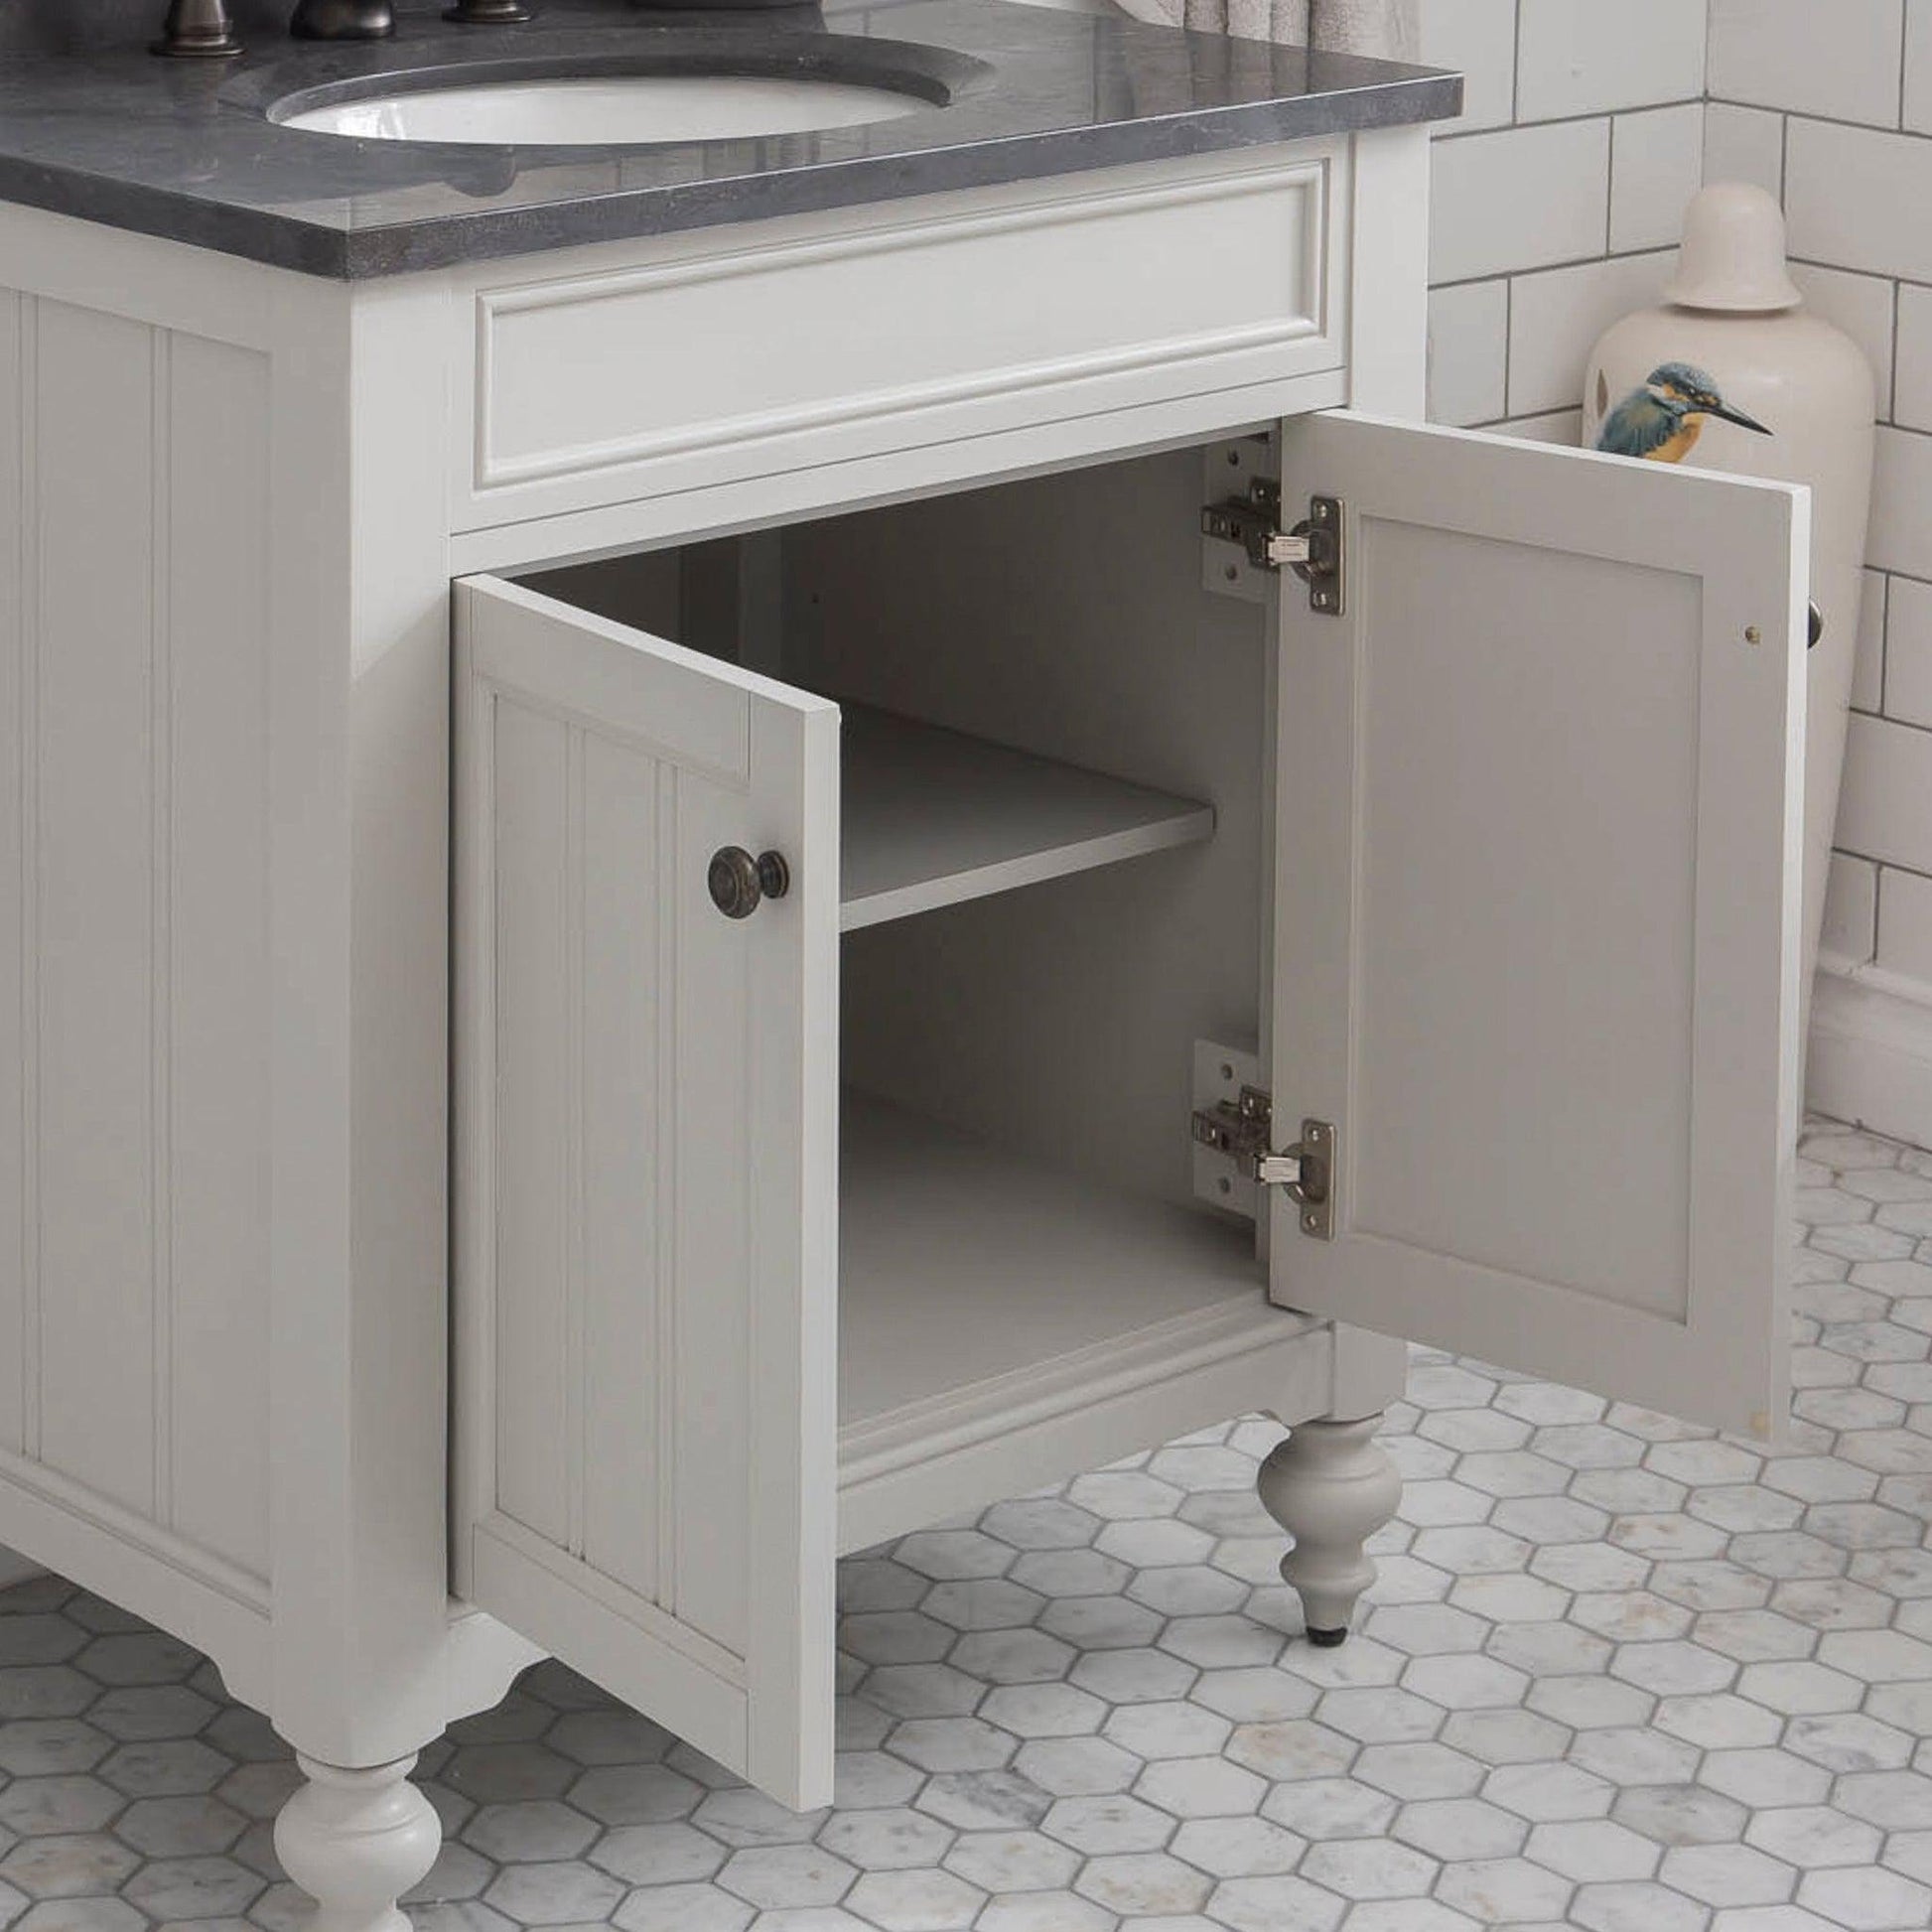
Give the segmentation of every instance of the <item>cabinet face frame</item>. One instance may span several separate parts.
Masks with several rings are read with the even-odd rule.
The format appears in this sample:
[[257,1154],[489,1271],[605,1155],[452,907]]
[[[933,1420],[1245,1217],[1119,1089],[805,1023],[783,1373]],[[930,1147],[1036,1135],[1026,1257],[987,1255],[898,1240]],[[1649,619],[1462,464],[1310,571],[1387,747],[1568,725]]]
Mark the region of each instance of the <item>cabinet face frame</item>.
[[1272,1289],[1276,1300],[1759,1437],[1780,1426],[1788,1402],[1787,1250],[1795,1137],[1808,499],[1802,490],[1333,411],[1285,429],[1284,496],[1345,499],[1346,612],[1316,616],[1292,581],[1282,590],[1272,1090],[1281,1141],[1311,1116],[1340,1129],[1332,1241],[1306,1237],[1294,1201],[1270,1194]]

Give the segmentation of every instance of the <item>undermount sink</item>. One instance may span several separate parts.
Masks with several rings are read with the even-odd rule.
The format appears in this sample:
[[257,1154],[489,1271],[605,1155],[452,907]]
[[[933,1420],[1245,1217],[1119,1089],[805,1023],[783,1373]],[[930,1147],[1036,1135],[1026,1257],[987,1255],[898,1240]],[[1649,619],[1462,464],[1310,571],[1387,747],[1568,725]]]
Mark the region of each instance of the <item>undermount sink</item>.
[[935,105],[931,98],[897,87],[808,74],[758,74],[675,71],[540,77],[371,92],[275,117],[287,128],[351,137],[405,142],[504,146],[611,146],[759,138],[891,121]]

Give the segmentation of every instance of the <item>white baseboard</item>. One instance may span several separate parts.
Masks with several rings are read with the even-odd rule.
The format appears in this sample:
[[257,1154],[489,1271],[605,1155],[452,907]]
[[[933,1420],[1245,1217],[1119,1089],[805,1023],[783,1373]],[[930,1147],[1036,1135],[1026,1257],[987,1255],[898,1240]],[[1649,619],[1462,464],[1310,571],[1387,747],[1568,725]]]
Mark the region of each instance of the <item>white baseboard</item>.
[[1809,1110],[1856,1123],[1922,1148],[1932,1147],[1932,984],[1869,965],[1859,965],[1824,957],[1814,983],[1805,1101]]

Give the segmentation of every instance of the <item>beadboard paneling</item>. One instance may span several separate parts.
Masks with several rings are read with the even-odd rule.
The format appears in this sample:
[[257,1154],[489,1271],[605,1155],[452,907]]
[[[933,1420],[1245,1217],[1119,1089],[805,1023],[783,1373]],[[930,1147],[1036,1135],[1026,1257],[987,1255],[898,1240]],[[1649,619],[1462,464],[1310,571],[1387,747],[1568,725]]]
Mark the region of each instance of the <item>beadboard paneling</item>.
[[268,1378],[237,1365],[267,1361],[268,1342],[268,843],[266,814],[251,804],[267,797],[268,533],[266,525],[269,396],[266,358],[221,344],[176,335],[171,347],[167,615],[172,637],[169,747],[169,1119],[172,1333],[160,1380],[171,1400],[164,1442],[176,1529],[260,1576],[269,1568],[267,1455],[235,1453],[235,1445],[268,1443]]
[[0,1124],[0,1355],[20,1369],[0,1378],[0,1445],[56,1478],[77,1483],[179,1539],[185,1569],[200,1548],[258,1578],[267,1571],[267,871],[265,737],[268,393],[262,356],[100,312],[7,293],[0,305],[0,447],[17,453],[0,484],[0,542],[17,558],[0,632],[0,794],[20,802],[0,817],[0,1091],[17,1097]]
[[581,1407],[569,1334],[578,1324],[567,1303],[574,1175],[580,1153],[568,1057],[553,1046],[572,1033],[565,993],[571,982],[567,936],[573,906],[569,769],[574,736],[563,723],[523,706],[504,705],[495,712],[492,768],[498,782],[520,805],[495,828],[494,879],[500,920],[517,941],[499,949],[495,977],[500,1092],[513,1097],[519,1137],[514,1185],[503,1191],[498,1211],[496,1268],[502,1278],[529,1288],[500,1298],[495,1309],[494,1359],[513,1368],[513,1385],[496,1407],[495,1462],[498,1508],[552,1545],[574,1543],[569,1496]]

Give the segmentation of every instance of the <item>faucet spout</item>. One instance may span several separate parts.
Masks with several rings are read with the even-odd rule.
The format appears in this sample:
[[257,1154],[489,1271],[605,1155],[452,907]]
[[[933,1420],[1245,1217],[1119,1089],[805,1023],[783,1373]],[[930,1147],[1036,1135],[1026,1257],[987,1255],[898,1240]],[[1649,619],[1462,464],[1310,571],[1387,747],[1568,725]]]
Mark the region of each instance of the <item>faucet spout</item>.
[[291,36],[296,39],[336,41],[384,39],[393,36],[395,24],[392,0],[298,0],[290,25]]

